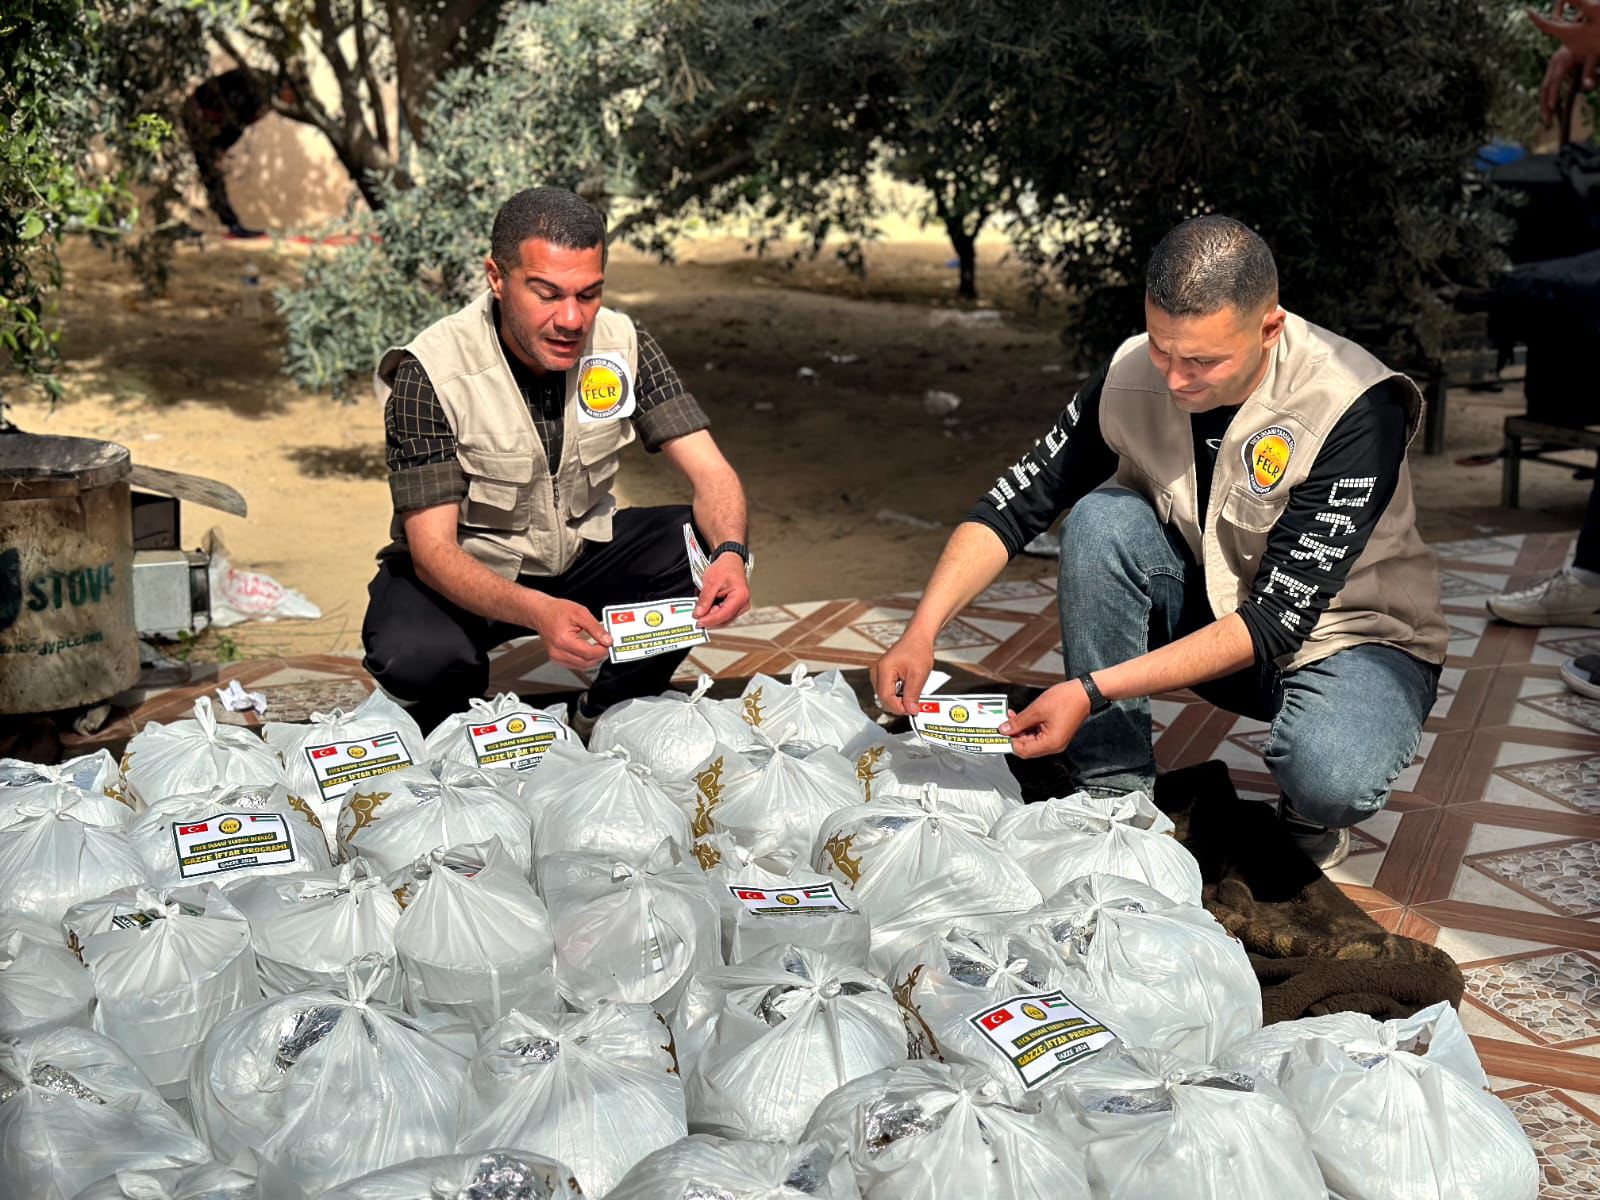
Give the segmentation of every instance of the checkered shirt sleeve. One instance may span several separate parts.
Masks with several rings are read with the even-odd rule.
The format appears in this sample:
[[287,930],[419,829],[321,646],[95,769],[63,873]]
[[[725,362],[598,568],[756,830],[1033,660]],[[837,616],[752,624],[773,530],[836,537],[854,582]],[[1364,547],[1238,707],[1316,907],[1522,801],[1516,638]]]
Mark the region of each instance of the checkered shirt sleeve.
[[408,353],[398,366],[385,410],[386,457],[393,508],[397,514],[461,500],[467,493],[466,480],[457,460],[456,441],[441,404],[420,362]]
[[654,337],[636,322],[638,341],[638,366],[637,405],[633,420],[642,443],[647,451],[654,453],[669,441],[710,427],[710,421],[696,400],[684,385]]

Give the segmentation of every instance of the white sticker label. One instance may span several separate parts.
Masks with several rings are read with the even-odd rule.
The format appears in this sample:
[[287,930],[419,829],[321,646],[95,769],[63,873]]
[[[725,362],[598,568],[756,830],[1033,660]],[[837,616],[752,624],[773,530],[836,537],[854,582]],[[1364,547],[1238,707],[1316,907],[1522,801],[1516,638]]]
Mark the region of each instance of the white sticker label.
[[612,640],[609,655],[611,663],[630,662],[706,643],[710,640],[708,633],[694,620],[693,611],[697,602],[694,596],[638,604],[609,606],[603,609],[602,621]]
[[1007,719],[1007,698],[1003,695],[924,696],[919,700],[916,713],[912,715],[912,728],[925,743],[965,753],[1006,753],[1012,750],[1011,739],[997,730]]
[[582,357],[577,368],[577,403],[579,424],[589,424],[629,417],[635,412],[636,403],[633,386],[627,364],[621,356],[613,353],[599,353]]
[[208,876],[248,867],[294,863],[297,857],[291,826],[284,814],[222,813],[204,821],[190,824],[174,823],[173,830],[177,851],[180,877],[187,879]]
[[727,885],[732,896],[745,906],[746,911],[755,916],[779,916],[821,911],[840,912],[851,911],[837,895],[834,883],[801,888],[775,888],[736,884]]
[[390,732],[371,738],[306,747],[305,751],[324,801],[340,801],[353,785],[363,780],[412,764],[412,759],[398,732]]
[[1070,1001],[1060,989],[1051,992],[1020,996],[970,1015],[969,1022],[1008,1059],[1026,1088],[1032,1088],[1065,1067],[1113,1043],[1117,1036]]
[[557,741],[570,739],[571,733],[563,723],[549,714],[535,711],[516,711],[484,723],[467,727],[467,736],[477,763],[485,767],[530,770],[539,766],[545,753]]

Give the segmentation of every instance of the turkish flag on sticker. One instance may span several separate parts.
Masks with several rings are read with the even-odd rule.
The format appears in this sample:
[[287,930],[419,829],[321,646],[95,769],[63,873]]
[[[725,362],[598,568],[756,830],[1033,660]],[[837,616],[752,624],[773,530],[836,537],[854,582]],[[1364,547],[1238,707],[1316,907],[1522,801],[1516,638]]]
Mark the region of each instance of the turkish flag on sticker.
[[611,624],[619,624],[631,622],[635,620],[635,614],[630,612],[619,612],[611,614],[610,619]]
[[766,894],[764,891],[748,889],[742,889],[737,892],[737,897],[742,900],[761,900],[766,898]]
[[490,725],[480,726],[472,728],[472,734],[476,736],[483,736],[497,731],[499,726],[492,724]]
[[928,713],[937,713],[940,705],[936,702],[925,702],[919,702],[918,709],[919,713],[927,714]]
[[208,828],[208,823],[201,823],[187,826],[182,825],[178,826],[177,832],[181,835],[185,836],[205,832]]
[[1000,1010],[987,1015],[981,1019],[981,1023],[985,1029],[992,1030],[997,1028],[1012,1019],[1012,1014],[1005,1010]]
[[337,747],[331,746],[309,750],[312,758],[321,758],[330,756],[337,753]]

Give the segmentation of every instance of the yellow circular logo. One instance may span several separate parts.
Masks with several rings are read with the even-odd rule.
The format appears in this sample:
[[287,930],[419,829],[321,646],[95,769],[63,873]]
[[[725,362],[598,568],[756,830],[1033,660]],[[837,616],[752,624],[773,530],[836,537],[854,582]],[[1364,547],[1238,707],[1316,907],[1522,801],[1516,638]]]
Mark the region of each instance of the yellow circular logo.
[[956,705],[949,710],[949,715],[952,720],[958,723],[964,723],[969,720],[970,714],[967,708],[961,705]]
[[579,384],[579,396],[586,409],[593,414],[604,414],[614,409],[623,402],[625,389],[622,378],[613,366],[603,361],[598,361],[590,364],[582,373]]
[[663,621],[663,615],[658,611],[650,611],[645,614],[644,620],[646,624],[652,627],[656,627],[661,625]]
[[364,757],[367,752],[365,748],[359,745],[350,747],[347,751],[348,758],[357,759]]
[[777,897],[778,902],[785,905],[792,906],[799,904],[799,900],[796,896],[789,894],[779,894]]
[[221,822],[219,826],[220,831],[226,834],[231,834],[236,833],[242,828],[242,824],[237,818],[229,817]]
[[521,718],[512,718],[507,724],[507,731],[514,734],[522,733],[527,727],[527,723]]
[[1282,481],[1294,451],[1294,436],[1289,430],[1281,426],[1272,426],[1261,430],[1248,439],[1243,449],[1244,462],[1251,490],[1260,496],[1270,492]]
[[1031,1003],[1026,1003],[1021,1006],[1021,1010],[1023,1014],[1033,1020],[1038,1021],[1046,1019],[1047,1014],[1043,1009],[1036,1005]]

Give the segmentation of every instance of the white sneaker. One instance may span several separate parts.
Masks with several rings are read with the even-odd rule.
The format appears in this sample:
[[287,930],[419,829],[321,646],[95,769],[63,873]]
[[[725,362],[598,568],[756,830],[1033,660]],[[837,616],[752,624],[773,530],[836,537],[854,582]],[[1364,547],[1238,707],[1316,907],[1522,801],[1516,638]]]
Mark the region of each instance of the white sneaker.
[[1600,700],[1600,655],[1587,655],[1568,659],[1560,667],[1561,677],[1570,691],[1588,698]]
[[1486,601],[1487,610],[1502,621],[1523,626],[1567,626],[1600,627],[1600,588],[1591,588],[1563,569],[1540,579],[1527,588],[1494,596]]

